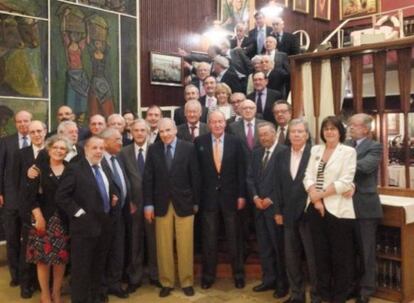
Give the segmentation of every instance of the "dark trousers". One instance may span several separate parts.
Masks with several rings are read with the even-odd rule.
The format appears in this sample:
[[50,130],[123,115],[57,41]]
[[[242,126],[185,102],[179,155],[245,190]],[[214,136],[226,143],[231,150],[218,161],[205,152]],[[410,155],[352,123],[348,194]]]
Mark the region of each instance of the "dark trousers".
[[305,302],[305,286],[306,286],[302,263],[303,259],[303,255],[305,255],[311,289],[311,299],[315,301],[318,297],[317,292],[317,283],[315,257],[311,234],[308,222],[302,218],[292,226],[285,226],[284,230],[286,265],[287,274],[291,291],[291,298],[300,301]]
[[148,275],[151,280],[158,280],[157,257],[155,235],[155,223],[150,224],[145,220],[142,208],[138,208],[138,210],[133,214],[129,216],[129,222],[127,226],[127,238],[129,250],[128,252],[129,258],[128,256],[127,275],[130,284],[141,284],[145,270],[145,254],[147,258]]
[[345,302],[351,287],[354,274],[354,246],[353,231],[355,219],[340,219],[325,211],[325,216],[322,218],[318,211],[314,209],[312,204],[308,207],[307,216],[309,220],[315,252],[315,258],[317,269],[317,280],[318,292],[324,301],[329,301],[339,303]]
[[259,253],[263,275],[262,279],[264,284],[270,286],[270,285],[274,286],[278,289],[287,289],[288,284],[285,267],[284,252],[284,235],[283,226],[276,225],[274,218],[274,212],[270,209],[264,210],[259,210],[255,209],[255,216],[256,234],[259,247]]
[[71,299],[73,303],[99,302],[99,296],[103,294],[102,283],[102,278],[104,274],[107,254],[109,247],[111,224],[104,225],[103,223],[101,234],[95,237],[90,237],[72,236],[71,241],[71,260],[72,264],[71,289]]
[[203,210],[201,214],[202,218],[202,233],[203,239],[202,243],[203,257],[203,264],[202,279],[212,282],[215,280],[216,274],[218,244],[218,232],[223,233],[219,229],[219,219],[221,215],[223,218],[228,250],[230,256],[233,275],[234,279],[240,279],[244,278],[244,273],[243,254],[238,217],[237,211],[213,210]]
[[109,289],[117,289],[121,288],[122,277],[123,273],[124,266],[125,248],[125,224],[124,215],[120,212],[114,215],[112,228],[109,243],[109,250],[107,256],[106,268],[104,285]]
[[356,219],[356,229],[357,243],[359,247],[358,251],[360,254],[360,266],[362,267],[360,271],[359,284],[360,292],[359,292],[361,296],[371,296],[375,293],[376,287],[376,233],[378,225],[379,219]]

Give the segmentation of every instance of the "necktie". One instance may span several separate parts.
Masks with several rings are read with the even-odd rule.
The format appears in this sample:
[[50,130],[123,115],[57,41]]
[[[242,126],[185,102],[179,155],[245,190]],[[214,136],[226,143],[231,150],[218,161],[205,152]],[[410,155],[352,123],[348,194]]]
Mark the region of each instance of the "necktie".
[[173,159],[172,154],[172,150],[171,152],[172,146],[170,145],[171,144],[167,145],[167,150],[165,155],[166,159],[167,170],[170,171],[172,164]]
[[109,196],[106,190],[104,181],[99,169],[99,167],[100,166],[96,165],[91,166],[93,167],[95,173],[95,177],[99,190],[102,200],[104,211],[106,213],[108,213],[110,209],[109,198]]
[[215,139],[213,154],[214,161],[217,172],[220,172],[221,168],[221,156],[220,143],[220,139]]
[[143,153],[143,149],[141,148],[139,148],[139,151],[137,159],[138,170],[141,176],[143,175],[145,163]]
[[281,36],[278,32],[276,35],[277,42],[280,43],[281,39]]
[[247,128],[248,126],[247,133],[247,137],[246,135],[247,141],[247,143],[250,150],[252,150],[254,145],[254,138],[253,134],[252,123],[250,122],[248,123],[247,124]]
[[357,146],[357,141],[356,140],[352,140],[352,145],[355,149]]
[[117,185],[119,188],[121,192],[121,206],[122,206],[125,200],[126,194],[123,187],[122,180],[116,165],[116,157],[114,156],[111,157],[112,172],[114,181]]
[[284,132],[285,128],[283,127],[281,127],[278,140],[278,144],[284,144],[285,142],[285,137]]
[[263,113],[262,104],[262,93],[260,90],[257,94],[256,107],[257,105],[257,113]]
[[195,138],[195,130],[197,127],[198,126],[191,125],[190,128],[190,132],[192,139],[193,142]]
[[266,150],[265,155],[262,162],[262,168],[265,169],[267,165],[269,159],[270,151],[268,150]]
[[29,145],[28,141],[26,136],[24,136],[22,137],[23,143],[22,144],[22,148],[28,147]]
[[257,41],[257,54],[261,54],[263,47],[265,38],[264,35],[265,37],[263,30],[264,29],[260,29],[258,30]]

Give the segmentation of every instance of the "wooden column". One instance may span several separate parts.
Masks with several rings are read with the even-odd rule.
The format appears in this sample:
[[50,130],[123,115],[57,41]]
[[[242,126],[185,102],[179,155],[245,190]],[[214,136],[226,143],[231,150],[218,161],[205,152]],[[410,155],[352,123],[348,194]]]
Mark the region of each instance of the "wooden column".
[[363,64],[362,55],[356,55],[350,57],[351,65],[350,69],[351,73],[352,86],[353,96],[353,107],[354,113],[359,113],[363,112],[363,97],[362,99],[363,93]]
[[290,59],[291,71],[291,91],[292,105],[293,117],[296,118],[303,116],[303,100],[302,73],[302,66],[303,62],[298,60]]
[[335,115],[339,115],[341,110],[341,106],[342,86],[342,58],[340,57],[333,57],[330,59],[331,71],[332,85],[333,95],[334,109],[334,113]]
[[379,125],[377,126],[379,129],[379,140],[382,144],[383,148],[383,155],[381,164],[380,177],[380,182],[381,186],[387,186],[388,166],[388,151],[387,130],[384,126],[385,114],[385,103],[386,71],[386,51],[379,51],[373,54],[374,70],[374,82],[376,98],[376,102],[379,119]]
[[408,115],[410,107],[411,78],[411,64],[408,64],[412,61],[411,57],[412,47],[408,48],[397,49],[398,61],[398,73],[400,94],[401,110],[404,115],[404,136],[403,141],[404,151],[406,184],[406,188],[410,188],[410,158],[409,135],[409,126]]
[[315,127],[315,142],[319,144],[319,119],[320,115],[321,95],[321,60],[317,59],[311,60],[312,82],[313,104],[314,105]]

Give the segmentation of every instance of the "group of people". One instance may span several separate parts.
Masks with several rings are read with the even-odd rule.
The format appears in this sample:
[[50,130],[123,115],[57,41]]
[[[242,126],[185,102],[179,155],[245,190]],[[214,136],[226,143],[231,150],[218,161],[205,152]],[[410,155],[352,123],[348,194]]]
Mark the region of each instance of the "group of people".
[[[174,111],[173,119],[164,118],[160,106],[152,105],[145,111],[145,118],[139,118],[131,111],[106,117],[90,115],[87,129],[77,126],[71,107],[61,106],[57,112],[58,129],[48,133],[43,122],[32,119],[31,113],[22,110],[14,116],[17,133],[0,140],[0,203],[7,244],[7,255],[12,287],[20,286],[21,298],[30,298],[38,282],[42,303],[61,302],[61,291],[65,273],[69,273],[71,302],[106,302],[109,294],[125,299],[148,279],[149,283],[160,288],[159,297],[169,296],[176,285],[176,271],[180,287],[186,296],[194,296],[194,247],[202,256],[201,289],[209,289],[215,284],[220,238],[224,232],[235,288],[245,288],[244,263],[248,254],[251,226],[254,226],[262,270],[262,281],[252,289],[256,292],[273,290],[275,299],[290,295],[286,303],[304,303],[306,278],[302,264],[305,256],[311,288],[311,302],[343,302],[356,291],[358,303],[367,303],[375,290],[375,238],[377,225],[382,213],[377,188],[377,172],[382,151],[381,145],[371,138],[371,117],[358,113],[348,120],[348,132],[338,117],[328,116],[321,124],[321,144],[313,146],[306,120],[292,118],[291,105],[284,100],[289,90],[287,56],[298,52],[294,38],[283,31],[283,19],[273,21],[273,28],[265,27],[263,14],[255,14],[256,27],[244,38],[244,27],[236,27],[239,37],[212,50],[211,61],[198,63],[191,83],[184,88],[185,104]],[[50,276],[53,271],[53,282],[50,288]],[[249,56],[253,57],[254,72]]]

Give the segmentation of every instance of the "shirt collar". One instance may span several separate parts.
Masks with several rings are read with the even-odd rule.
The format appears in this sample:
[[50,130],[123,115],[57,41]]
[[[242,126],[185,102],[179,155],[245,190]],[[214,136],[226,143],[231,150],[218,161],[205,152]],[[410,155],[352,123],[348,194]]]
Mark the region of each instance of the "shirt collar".
[[193,125],[194,126],[199,129],[200,127],[200,121],[198,121],[195,125],[188,123],[187,124],[190,129]]
[[169,144],[166,145],[165,143],[164,145],[165,150],[167,147],[167,145],[171,145],[172,149],[175,149],[177,142],[177,137],[175,137],[173,141]]
[[[224,142],[224,137],[225,133],[223,133],[218,139],[221,141],[219,142]],[[215,143],[216,138],[217,139],[212,133],[211,135],[213,143],[214,141]]]
[[267,150],[271,152],[269,153],[272,154],[274,150],[275,149],[277,144],[277,140],[276,139],[274,143],[269,149],[265,149],[266,152]]
[[141,146],[140,146],[136,143],[134,141],[134,148],[137,154],[138,152],[139,154],[139,149],[142,148],[144,152],[145,150],[146,152],[147,146],[147,141],[145,141],[145,143]]
[[359,146],[366,138],[367,137],[362,137],[364,138],[361,138],[357,140],[356,141],[356,146]]
[[299,151],[295,151],[293,148],[292,146],[291,148],[291,152],[295,154],[299,154],[302,155],[306,145],[305,143]]
[[251,123],[251,124],[254,128],[255,124],[255,119],[254,117],[251,121],[247,121],[243,119],[243,124],[244,122],[245,127],[247,127],[247,124],[250,123]]

